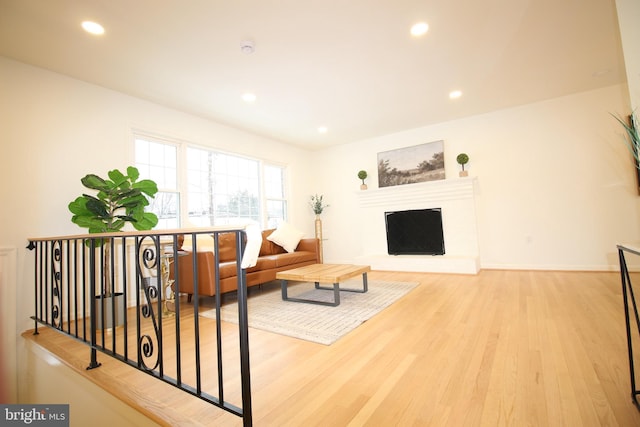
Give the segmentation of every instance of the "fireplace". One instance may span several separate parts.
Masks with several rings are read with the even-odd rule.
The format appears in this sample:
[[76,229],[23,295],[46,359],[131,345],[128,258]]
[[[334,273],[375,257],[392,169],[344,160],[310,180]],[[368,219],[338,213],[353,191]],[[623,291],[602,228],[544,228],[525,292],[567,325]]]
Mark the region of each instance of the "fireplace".
[[[435,272],[476,274],[480,270],[475,204],[475,189],[477,178],[450,179],[360,191],[355,192],[358,202],[358,226],[353,231],[358,234],[362,250],[348,261],[356,264],[366,264],[377,270],[423,272]],[[440,210],[442,232],[446,246],[446,254],[440,255],[404,254],[392,255],[388,253],[385,218],[387,212],[422,210]],[[342,257],[339,262],[344,262],[347,258]]]
[[441,208],[406,210],[385,212],[385,219],[387,243],[387,251],[389,255],[444,255],[445,251]]

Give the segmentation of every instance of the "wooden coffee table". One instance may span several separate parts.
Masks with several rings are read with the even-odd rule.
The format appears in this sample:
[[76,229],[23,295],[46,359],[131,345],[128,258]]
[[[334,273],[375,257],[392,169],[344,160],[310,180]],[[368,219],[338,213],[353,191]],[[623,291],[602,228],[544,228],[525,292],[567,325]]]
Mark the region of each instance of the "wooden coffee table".
[[[337,306],[340,304],[340,290],[344,291],[364,293],[368,291],[367,273],[371,271],[370,266],[343,264],[315,264],[297,268],[276,273],[276,279],[281,280],[281,285],[282,299],[286,301],[302,302],[322,305]],[[334,296],[333,302],[322,301],[299,298],[292,298],[288,297],[287,290],[288,281],[304,281],[315,282],[315,289],[333,290]],[[340,289],[339,284],[348,279],[362,274],[363,280],[363,289]],[[326,287],[320,286],[320,283],[331,283],[334,287]]]

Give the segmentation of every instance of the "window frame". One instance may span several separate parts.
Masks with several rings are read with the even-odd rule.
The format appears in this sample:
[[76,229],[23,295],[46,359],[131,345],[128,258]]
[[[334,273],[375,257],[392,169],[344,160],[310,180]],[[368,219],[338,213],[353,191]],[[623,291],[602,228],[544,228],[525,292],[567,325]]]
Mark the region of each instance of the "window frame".
[[[178,228],[182,228],[189,223],[189,207],[188,158],[187,153],[189,148],[230,156],[257,162],[258,166],[259,218],[260,227],[264,229],[274,227],[269,221],[268,201],[277,201],[283,203],[282,220],[287,221],[289,214],[289,200],[288,165],[221,149],[215,147],[192,143],[186,140],[168,137],[140,130],[133,130],[133,149],[134,165],[138,162],[136,155],[136,140],[141,139],[160,144],[166,144],[176,147],[176,190],[160,188],[158,192],[177,193],[179,207]],[[266,167],[278,168],[281,172],[282,198],[267,197],[266,184]],[[141,178],[147,178],[141,174]]]

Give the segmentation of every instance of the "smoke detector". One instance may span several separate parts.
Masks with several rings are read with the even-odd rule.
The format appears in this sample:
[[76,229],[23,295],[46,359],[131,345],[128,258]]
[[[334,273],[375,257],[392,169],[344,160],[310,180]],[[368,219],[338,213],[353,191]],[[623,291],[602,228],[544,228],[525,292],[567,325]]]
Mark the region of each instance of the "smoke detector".
[[246,40],[241,42],[241,52],[245,54],[251,54],[254,52],[255,48],[254,42],[249,40]]

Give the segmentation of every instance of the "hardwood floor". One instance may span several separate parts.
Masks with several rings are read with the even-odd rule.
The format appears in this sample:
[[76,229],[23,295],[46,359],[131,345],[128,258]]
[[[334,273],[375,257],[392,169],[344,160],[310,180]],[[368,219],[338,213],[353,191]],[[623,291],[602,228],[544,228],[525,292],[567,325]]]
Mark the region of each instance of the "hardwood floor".
[[[253,417],[255,426],[524,426],[640,426],[640,412],[631,402],[621,287],[619,273],[512,271],[485,270],[476,275],[370,272],[370,279],[416,281],[421,285],[400,300],[329,347],[258,330],[250,329]],[[165,425],[241,426],[240,419],[176,390],[101,354],[102,368],[86,372],[87,347],[58,334],[43,333],[33,339],[130,404]],[[202,318],[201,328],[214,324]]]

